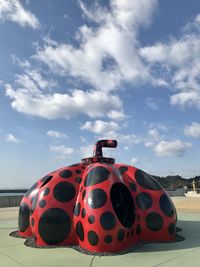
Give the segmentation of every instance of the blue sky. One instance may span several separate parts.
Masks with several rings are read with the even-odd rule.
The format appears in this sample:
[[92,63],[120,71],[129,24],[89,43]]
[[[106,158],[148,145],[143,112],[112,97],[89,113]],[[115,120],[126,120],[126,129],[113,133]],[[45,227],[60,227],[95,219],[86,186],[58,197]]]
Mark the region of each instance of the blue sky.
[[47,173],[62,166],[78,162],[83,157],[92,155],[93,144],[100,138],[118,139],[118,149],[105,149],[104,155],[115,157],[117,162],[132,164],[152,174],[159,175],[179,174],[186,178],[200,174],[199,157],[200,123],[199,117],[200,103],[200,4],[199,0],[175,1],[140,0],[82,1],[36,1],[0,0],[0,148],[0,166],[1,172],[0,187],[27,187]]

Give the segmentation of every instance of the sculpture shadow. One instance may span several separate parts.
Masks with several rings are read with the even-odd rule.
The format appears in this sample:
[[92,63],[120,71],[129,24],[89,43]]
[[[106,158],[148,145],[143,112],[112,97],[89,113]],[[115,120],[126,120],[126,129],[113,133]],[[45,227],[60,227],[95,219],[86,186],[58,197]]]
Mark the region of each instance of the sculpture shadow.
[[164,251],[181,250],[191,248],[196,248],[200,247],[200,221],[199,221],[178,220],[177,227],[177,232],[176,239],[173,241],[165,243],[164,242],[144,243],[139,246],[131,251],[129,252],[136,252],[140,253],[141,252]]

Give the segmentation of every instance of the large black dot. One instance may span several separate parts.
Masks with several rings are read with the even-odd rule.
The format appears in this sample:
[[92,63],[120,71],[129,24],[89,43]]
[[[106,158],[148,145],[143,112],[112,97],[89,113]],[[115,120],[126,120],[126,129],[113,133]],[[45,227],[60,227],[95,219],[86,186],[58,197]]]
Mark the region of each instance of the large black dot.
[[88,222],[91,224],[93,224],[95,221],[95,217],[92,215],[91,214],[88,218]]
[[85,179],[84,184],[86,186],[91,186],[102,182],[108,179],[110,173],[107,168],[100,166],[93,168],[88,174]]
[[95,234],[97,233],[93,231],[89,231],[88,234],[88,240],[91,245],[94,246],[98,244],[99,238],[97,234]]
[[123,174],[128,170],[128,167],[126,166],[121,166],[119,169],[120,173]]
[[54,187],[53,192],[54,196],[57,201],[64,202],[68,202],[72,200],[75,196],[76,192],[75,188],[71,183],[67,182],[61,182],[59,183]]
[[74,210],[74,214],[75,216],[79,216],[81,207],[80,203],[77,203]]
[[76,170],[75,171],[77,174],[81,174],[82,171],[80,170]]
[[146,189],[153,190],[160,190],[162,189],[159,183],[151,176],[144,172],[140,170],[137,170],[135,174],[135,177],[139,185]]
[[123,229],[120,229],[118,232],[117,237],[118,241],[122,241],[124,239],[125,233]]
[[60,172],[60,176],[63,178],[70,178],[72,175],[72,171],[70,170],[64,170]]
[[174,234],[175,230],[175,224],[173,223],[171,223],[168,228],[168,232],[172,235]]
[[35,211],[38,199],[38,193],[33,197],[32,202],[31,209],[31,213],[33,213]]
[[147,193],[143,192],[143,193],[138,194],[136,198],[136,202],[139,208],[143,210],[145,210],[151,207],[153,202],[151,196]]
[[106,235],[104,239],[105,243],[110,244],[112,241],[112,236],[111,235],[107,235],[107,237]]
[[168,196],[165,194],[163,194],[160,198],[160,207],[162,211],[166,216],[171,217],[174,215],[174,210],[173,205],[170,200]]
[[94,209],[102,207],[106,203],[107,199],[107,196],[105,191],[101,189],[97,188],[99,189],[94,189],[90,191],[87,201],[89,206]]
[[146,224],[149,229],[153,231],[157,231],[161,230],[161,229],[163,225],[163,220],[161,216],[157,213],[155,212],[153,212],[149,214],[146,218]]
[[42,214],[40,218],[38,227],[39,233],[42,239],[47,243],[51,245],[53,245],[58,244],[62,242],[67,238],[71,228],[71,221],[69,216],[65,210],[58,208],[52,208],[47,210]]
[[29,207],[26,203],[22,203],[20,206],[19,211],[18,221],[19,231],[24,232],[26,231],[30,224],[29,221],[30,211]]
[[78,222],[76,225],[76,234],[77,234],[79,239],[82,241],[84,240],[84,231],[82,223],[79,221]]
[[131,194],[127,187],[122,183],[114,183],[112,187],[110,193],[110,197],[112,204],[114,210],[117,217],[121,223],[124,227],[132,227],[133,224],[135,220],[135,205]]
[[32,192],[33,191],[37,188],[38,184],[36,183],[34,184],[33,184],[27,192],[26,191],[25,197],[28,197]]
[[116,224],[116,220],[114,215],[112,214],[114,213],[109,212],[105,212],[101,215],[100,220],[101,226],[106,230],[110,230],[114,228]]

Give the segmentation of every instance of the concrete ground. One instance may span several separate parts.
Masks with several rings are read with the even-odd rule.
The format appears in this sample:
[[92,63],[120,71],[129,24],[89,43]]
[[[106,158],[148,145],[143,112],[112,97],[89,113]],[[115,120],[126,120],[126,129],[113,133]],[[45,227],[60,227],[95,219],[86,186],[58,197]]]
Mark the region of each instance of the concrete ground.
[[200,199],[181,198],[179,197],[172,199],[178,211],[178,227],[183,229],[178,234],[186,239],[183,241],[172,243],[151,243],[138,246],[135,251],[127,254],[114,256],[92,256],[83,254],[70,248],[63,248],[43,249],[31,248],[24,245],[24,239],[14,238],[9,236],[9,233],[17,229],[17,224],[18,208],[0,208],[0,266],[3,267],[31,266],[29,267],[40,266],[50,266],[91,267],[108,267],[112,266],[117,267],[154,267],[158,266],[165,267],[169,266],[172,267],[185,266],[200,267]]

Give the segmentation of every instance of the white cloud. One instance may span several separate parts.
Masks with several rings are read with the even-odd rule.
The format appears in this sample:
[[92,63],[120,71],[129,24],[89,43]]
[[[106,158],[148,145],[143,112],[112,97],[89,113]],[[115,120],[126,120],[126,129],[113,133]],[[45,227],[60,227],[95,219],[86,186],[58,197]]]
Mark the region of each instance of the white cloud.
[[40,24],[39,21],[34,14],[24,8],[19,0],[0,0],[0,19],[5,20],[9,20],[17,23],[21,26],[28,26],[33,28],[34,29],[39,28]]
[[69,156],[73,154],[74,153],[74,149],[73,148],[64,146],[65,145],[55,146],[51,145],[50,148],[51,151],[58,154],[65,156]]
[[52,42],[45,44],[44,48],[38,49],[37,53],[34,57],[47,65],[52,70],[56,73],[63,75],[69,75],[82,78],[96,88],[104,90],[113,90],[123,81],[136,82],[153,81],[153,79],[149,74],[148,70],[138,55],[137,46],[138,45],[137,36],[138,29],[142,26],[147,26],[151,21],[153,13],[157,4],[157,0],[126,1],[111,0],[110,10],[103,8],[98,5],[86,6],[81,2],[80,6],[88,19],[96,21],[96,27],[89,27],[85,25],[80,28],[77,36],[80,43],[78,48],[68,44]]
[[154,150],[157,156],[163,157],[166,156],[182,156],[188,148],[192,147],[192,144],[190,143],[183,142],[179,140],[169,141],[161,140],[154,148]]
[[5,84],[6,91],[6,95],[12,99],[12,108],[18,111],[29,115],[36,116],[49,119],[64,118],[69,118],[76,115],[83,114],[87,115],[92,118],[99,117],[104,117],[108,115],[111,111],[115,110],[120,112],[122,108],[122,103],[120,99],[117,95],[112,94],[112,95],[105,92],[92,90],[88,91],[84,91],[76,89],[71,90],[71,94],[65,94],[57,93],[49,94],[36,90],[30,90],[27,88],[19,88],[15,89],[9,84]]
[[126,119],[128,116],[123,113],[123,111],[111,110],[108,114],[108,116],[109,118],[114,120],[119,121]]
[[[199,81],[200,71],[200,26],[199,19],[200,15],[198,15],[194,21],[190,25],[187,32],[186,32],[179,38],[171,38],[168,42],[164,43],[157,43],[151,46],[147,46],[140,49],[139,54],[144,58],[151,68],[151,72],[158,77],[162,78],[168,83],[168,87],[173,89],[173,94],[170,98],[170,102],[172,105],[187,106],[195,106],[200,109],[200,79]],[[198,31],[194,30],[194,25],[196,30],[198,27]]]
[[148,97],[146,101],[146,105],[150,108],[157,111],[159,108],[157,101],[157,100],[150,97]]
[[190,125],[185,126],[184,131],[184,132],[186,136],[190,136],[195,138],[199,138],[200,136],[200,123],[194,122]]
[[13,134],[9,134],[5,137],[5,141],[8,142],[10,142],[18,144],[20,142]]
[[120,129],[120,127],[117,122],[112,121],[108,122],[100,120],[97,120],[93,122],[92,121],[88,121],[83,125],[82,125],[80,129],[83,130],[87,130],[94,133],[99,134],[104,134],[112,132],[114,132]]
[[160,138],[160,134],[158,130],[159,129],[153,128],[149,130],[148,133],[149,135],[155,139],[159,139]]
[[46,134],[51,137],[56,138],[68,138],[66,134],[56,131],[52,130],[49,130]]
[[130,162],[133,166],[134,165],[138,163],[138,159],[136,158],[131,158]]

